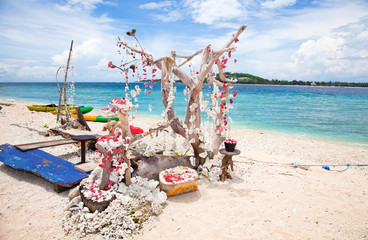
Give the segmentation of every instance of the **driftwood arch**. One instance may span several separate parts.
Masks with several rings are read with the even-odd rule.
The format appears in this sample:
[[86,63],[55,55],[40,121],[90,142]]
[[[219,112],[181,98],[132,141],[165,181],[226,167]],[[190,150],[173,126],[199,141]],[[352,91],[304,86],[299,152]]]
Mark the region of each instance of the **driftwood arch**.
[[[218,153],[220,145],[226,139],[221,128],[228,123],[224,120],[229,110],[226,104],[228,98],[235,96],[230,94],[231,84],[237,80],[226,78],[224,71],[226,64],[221,59],[224,53],[228,53],[229,57],[236,49],[235,44],[239,37],[248,26],[243,24],[232,36],[226,44],[219,50],[212,50],[210,45],[198,50],[190,55],[180,55],[172,50],[170,56],[157,59],[154,55],[142,48],[138,41],[140,48],[135,44],[129,44],[123,39],[119,39],[118,46],[123,46],[133,52],[142,56],[143,64],[150,65],[154,65],[161,70],[161,86],[162,100],[165,107],[166,121],[169,122],[172,129],[175,133],[180,135],[189,140],[194,152],[194,156],[196,159],[196,167],[204,163],[207,157],[212,157]],[[214,88],[214,92],[211,97],[211,106],[212,110],[211,115],[215,124],[213,131],[213,136],[210,144],[206,144],[201,131],[201,106],[201,97],[203,93],[203,84],[207,78],[207,83],[213,84]],[[173,76],[178,78],[187,86],[189,98],[186,109],[186,113],[184,121],[180,121],[170,101],[170,96],[172,89]],[[182,67],[189,63],[194,57],[202,54],[200,69],[197,75],[193,74],[189,75],[183,71]],[[213,66],[217,67],[220,78],[220,81],[216,80],[213,70]],[[117,66],[113,66],[123,71],[127,71],[132,68],[125,68],[127,63]],[[135,35],[136,31],[134,29],[127,32],[127,35],[132,36],[137,39]],[[219,87],[223,87],[223,91],[219,95],[221,96],[216,96]],[[177,59],[184,59],[181,63],[177,64]],[[136,65],[133,65],[135,70]]]

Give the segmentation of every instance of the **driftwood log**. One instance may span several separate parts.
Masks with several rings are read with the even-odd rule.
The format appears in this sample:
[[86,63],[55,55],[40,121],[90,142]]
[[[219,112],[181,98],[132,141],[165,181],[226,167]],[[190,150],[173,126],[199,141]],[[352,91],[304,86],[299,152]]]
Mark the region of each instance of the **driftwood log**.
[[75,107],[76,115],[77,113],[79,123],[83,126],[89,131],[91,131],[91,129],[87,123],[80,109],[80,107]]
[[193,168],[189,160],[190,156],[167,156],[159,154],[149,157],[143,157],[139,160],[135,162],[137,165],[137,169],[135,169],[135,174],[142,177],[149,179],[159,180],[159,172],[160,172],[166,169],[171,168],[178,166],[183,166]]

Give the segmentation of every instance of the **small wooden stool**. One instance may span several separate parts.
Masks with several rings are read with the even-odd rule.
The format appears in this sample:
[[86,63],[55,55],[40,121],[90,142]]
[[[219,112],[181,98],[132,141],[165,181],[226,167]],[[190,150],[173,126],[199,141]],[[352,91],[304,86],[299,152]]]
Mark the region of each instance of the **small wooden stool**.
[[234,152],[229,152],[224,148],[222,149],[220,149],[220,153],[224,155],[223,159],[222,160],[222,172],[220,176],[221,181],[224,182],[226,176],[227,177],[231,179],[232,179],[231,175],[229,174],[227,170],[228,170],[229,166],[230,165],[232,172],[233,170],[233,163],[232,158],[234,155],[238,155],[242,152],[240,150],[236,149],[235,148]]
[[85,163],[85,159],[86,141],[94,140],[97,138],[93,135],[75,135],[77,136],[73,136],[70,138],[76,141],[80,141],[81,143],[81,162],[77,164],[81,164]]

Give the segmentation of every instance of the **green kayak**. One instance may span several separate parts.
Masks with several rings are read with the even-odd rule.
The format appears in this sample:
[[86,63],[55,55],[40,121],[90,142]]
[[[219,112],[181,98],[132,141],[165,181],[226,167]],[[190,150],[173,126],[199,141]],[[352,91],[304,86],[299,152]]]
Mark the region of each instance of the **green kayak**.
[[[49,112],[52,112],[56,114],[57,110],[58,110],[58,106],[54,104],[49,104],[51,105],[35,105],[27,106],[27,108],[31,111]],[[83,107],[83,106],[79,108],[83,114],[86,113],[87,113],[93,110],[93,107]],[[75,113],[75,111],[74,107],[78,107],[78,105],[74,105],[72,106],[68,106],[69,112],[74,113]],[[65,110],[65,107],[63,106],[62,105],[61,110]]]

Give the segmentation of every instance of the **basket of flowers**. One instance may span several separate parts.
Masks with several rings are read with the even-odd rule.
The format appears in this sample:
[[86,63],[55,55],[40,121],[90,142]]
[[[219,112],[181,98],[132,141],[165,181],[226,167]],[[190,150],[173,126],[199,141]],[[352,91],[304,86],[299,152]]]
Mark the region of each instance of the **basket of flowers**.
[[225,148],[227,152],[233,152],[235,151],[235,147],[237,143],[237,141],[233,139],[226,139],[224,143],[225,144]]
[[196,191],[198,188],[198,176],[197,172],[193,169],[187,167],[179,166],[178,167],[167,169],[159,173],[159,177],[160,187],[161,190],[166,192],[168,198],[169,197],[189,192]]

